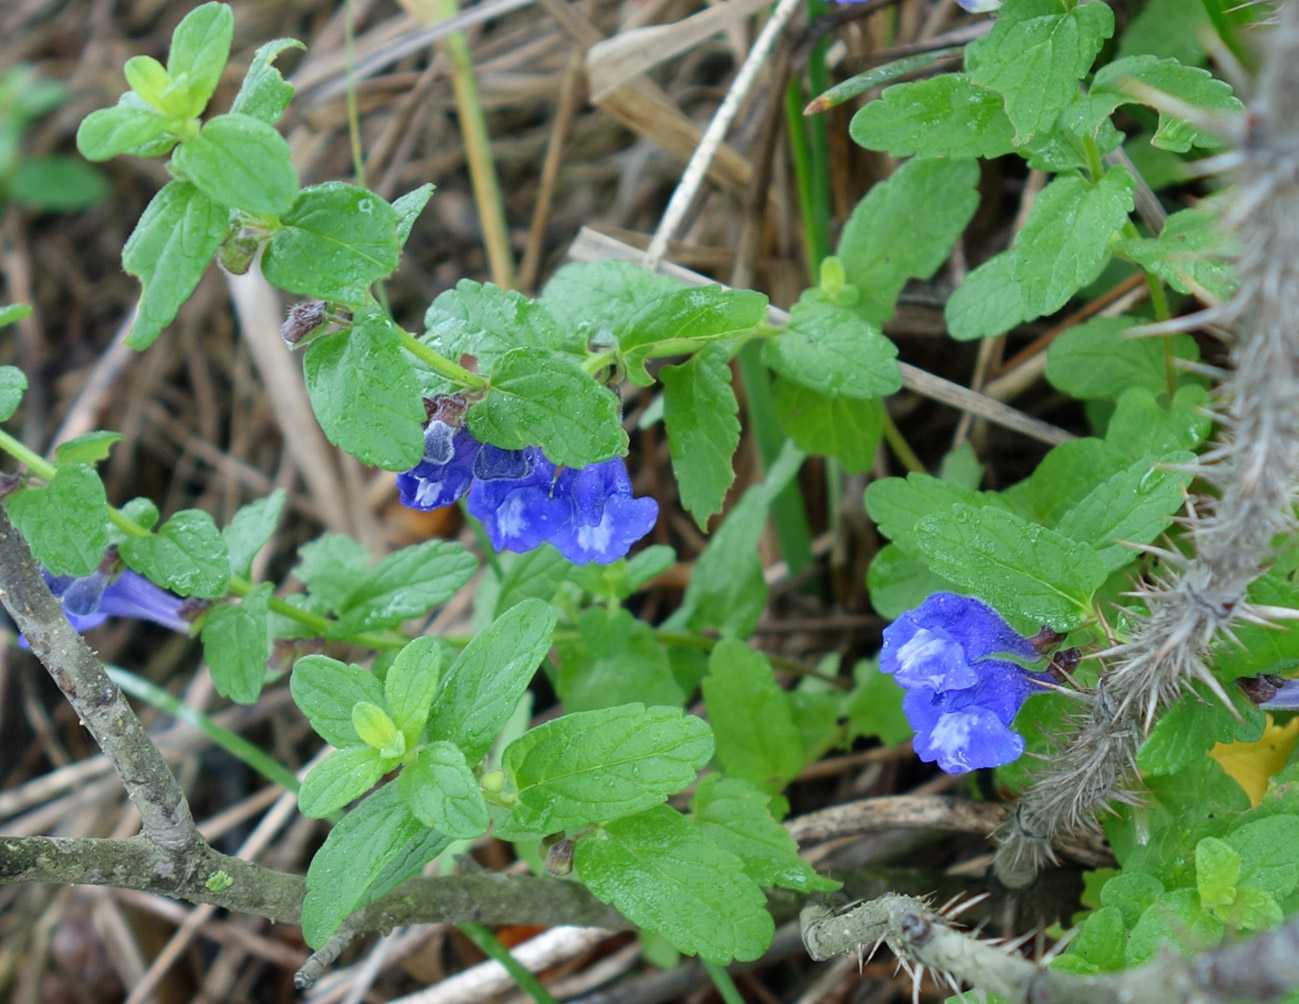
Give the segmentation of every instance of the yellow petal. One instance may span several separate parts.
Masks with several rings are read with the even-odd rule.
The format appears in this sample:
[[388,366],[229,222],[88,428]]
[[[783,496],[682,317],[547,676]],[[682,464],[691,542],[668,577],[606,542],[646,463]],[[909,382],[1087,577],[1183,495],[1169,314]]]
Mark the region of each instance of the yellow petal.
[[1265,729],[1261,738],[1254,742],[1217,743],[1209,753],[1249,796],[1252,806],[1258,806],[1266,792],[1269,778],[1282,768],[1299,738],[1299,716],[1294,717],[1284,726],[1274,725],[1272,716],[1268,715]]

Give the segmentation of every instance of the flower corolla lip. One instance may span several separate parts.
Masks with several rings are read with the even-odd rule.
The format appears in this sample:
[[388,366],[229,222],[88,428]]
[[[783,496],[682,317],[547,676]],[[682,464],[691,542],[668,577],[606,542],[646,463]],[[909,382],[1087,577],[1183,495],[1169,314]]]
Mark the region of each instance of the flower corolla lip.
[[83,633],[101,624],[111,617],[123,617],[149,621],[181,633],[189,632],[190,622],[182,614],[184,601],[130,569],[124,569],[114,577],[108,571],[98,570],[84,577],[55,576],[44,573],[52,593],[60,600],[66,616],[75,629]]
[[425,431],[425,449],[421,461],[413,468],[397,476],[397,484],[402,504],[419,510],[433,510],[453,504],[469,490],[474,476],[474,466],[483,445],[464,427],[457,428],[437,419],[430,421]]
[[1272,697],[1259,704],[1260,708],[1267,710],[1299,710],[1299,678],[1284,680],[1276,690]]
[[1040,656],[1030,640],[1016,633],[993,608],[975,599],[951,593],[936,593],[917,609],[903,614],[885,630],[879,666],[908,691],[902,707],[916,733],[915,750],[922,760],[935,762],[948,774],[1010,763],[1023,753],[1024,739],[1009,727],[1025,700],[1051,677],[1025,669],[1006,655],[1034,662]]

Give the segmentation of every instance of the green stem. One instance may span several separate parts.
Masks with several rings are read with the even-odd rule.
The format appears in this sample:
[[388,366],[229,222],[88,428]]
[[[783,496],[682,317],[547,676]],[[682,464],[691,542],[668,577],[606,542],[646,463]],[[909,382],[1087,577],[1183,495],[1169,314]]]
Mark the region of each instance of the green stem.
[[897,458],[909,472],[924,473],[926,469],[923,463],[909,445],[887,411],[883,408],[883,434],[885,440]]
[[403,347],[418,359],[426,364],[440,375],[454,383],[471,390],[485,390],[488,386],[488,382],[485,378],[466,369],[453,362],[420,341],[409,332],[401,329],[401,338]]
[[745,1004],[744,998],[740,993],[728,971],[724,967],[704,960],[703,965],[713,984],[725,1004]]
[[[1142,268],[1157,321],[1162,322],[1171,319],[1171,310],[1161,279],[1148,269]],[[1177,375],[1172,338],[1165,335],[1162,340],[1164,371],[1167,390],[1171,400],[1177,390]],[[1123,231],[1124,236],[1130,239],[1140,238],[1140,233],[1133,222],[1129,220],[1124,224]]]
[[52,479],[57,471],[57,466],[47,461],[37,453],[31,450],[18,440],[6,432],[0,429],[0,449],[31,469],[36,474],[47,482]]
[[797,79],[790,82],[785,94],[784,109],[795,178],[795,186],[804,233],[806,267],[810,284],[815,284],[820,261],[828,252],[828,239],[823,240],[820,229],[816,223],[815,197],[812,180],[814,172],[811,149],[805,129],[805,120],[802,113],[804,95]]
[[486,926],[476,923],[462,923],[457,926],[483,953],[501,964],[507,971],[518,987],[532,998],[538,1004],[558,1004],[533,973],[524,967]]

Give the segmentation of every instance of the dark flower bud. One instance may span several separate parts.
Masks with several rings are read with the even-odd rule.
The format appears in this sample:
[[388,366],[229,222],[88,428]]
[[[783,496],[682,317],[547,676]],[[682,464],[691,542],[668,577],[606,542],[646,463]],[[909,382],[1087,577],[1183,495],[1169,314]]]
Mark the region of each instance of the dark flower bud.
[[286,319],[281,328],[281,335],[287,344],[296,345],[306,336],[320,327],[326,322],[327,318],[324,302],[319,300],[307,300],[294,305],[289,308]]
[[573,869],[574,841],[565,837],[548,848],[544,866],[550,874],[560,877],[569,875]]
[[244,234],[232,238],[223,243],[218,250],[218,260],[221,266],[228,272],[235,275],[242,275],[247,272],[258,250],[259,241],[251,235]]

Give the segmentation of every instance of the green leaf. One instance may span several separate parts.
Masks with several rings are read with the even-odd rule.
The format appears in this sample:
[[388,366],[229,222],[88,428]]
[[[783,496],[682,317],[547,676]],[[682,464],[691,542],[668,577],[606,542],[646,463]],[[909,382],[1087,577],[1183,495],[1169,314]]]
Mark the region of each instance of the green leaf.
[[138,351],[147,348],[165,326],[174,319],[180,307],[194,291],[208,263],[215,254],[226,233],[229,213],[225,207],[215,203],[188,182],[172,181],[157,193],[146,209],[123,249],[123,267],[142,282],[143,290],[127,343]]
[[1200,357],[1195,342],[1189,335],[1180,334],[1167,338],[1125,338],[1123,332],[1140,322],[1136,317],[1095,317],[1062,333],[1048,348],[1046,376],[1053,386],[1077,398],[1116,398],[1129,387],[1144,387],[1155,395],[1167,389],[1164,352],[1167,346],[1175,357],[1195,360]]
[[673,707],[648,707],[635,703],[612,708],[568,714],[532,729],[506,747],[501,765],[518,789],[512,820],[521,828],[540,833],[549,833],[641,812],[693,783],[713,754],[714,746],[708,724]]
[[300,563],[292,573],[307,586],[313,596],[324,602],[329,610],[336,612],[341,610],[348,597],[356,588],[359,581],[367,575],[369,555],[364,546],[346,534],[328,533],[299,548]]
[[175,170],[215,203],[260,216],[275,216],[289,211],[298,192],[298,181],[287,142],[272,126],[250,116],[239,114],[225,114],[209,120],[196,137],[184,140],[175,151],[171,162]]
[[439,294],[425,313],[425,342],[447,358],[457,359],[463,354],[470,354],[479,360],[481,372],[489,370],[506,354],[519,347],[553,351],[561,350],[578,351],[582,346],[558,324],[543,304],[531,301],[517,292],[504,290],[492,284],[461,279],[454,288]]
[[227,4],[211,2],[195,8],[182,20],[173,33],[167,66],[168,74],[177,81],[184,80],[191,103],[189,114],[196,115],[200,113],[215,90],[228,58],[233,34],[233,12]]
[[977,508],[957,503],[950,512],[926,516],[915,526],[916,547],[937,573],[966,588],[1004,612],[1063,631],[1079,626],[1090,614],[1090,597],[1107,579],[1106,567],[1091,547],[994,507]]
[[229,524],[221,531],[229,553],[232,573],[246,578],[250,573],[253,560],[258,552],[271,538],[279,521],[286,498],[286,489],[278,488],[266,497],[246,504],[237,511]]
[[1207,390],[1197,385],[1187,385],[1178,390],[1170,407],[1165,407],[1163,395],[1158,399],[1146,388],[1131,388],[1120,395],[1106,430],[1105,441],[1118,455],[1129,459],[1179,450],[1192,450],[1204,441],[1212,427],[1212,419],[1205,414],[1209,399]]
[[944,307],[944,315],[950,336],[957,341],[967,341],[1003,334],[1023,322],[1031,319],[1036,315],[1025,303],[1022,289],[1014,274],[1018,267],[1016,253],[1012,248],[984,262],[967,275],[961,285],[952,293]]
[[126,563],[153,581],[182,595],[212,598],[224,596],[229,584],[231,573],[228,552],[223,538],[211,516],[202,510],[180,510],[155,532],[146,537],[130,537],[119,546]]
[[430,735],[453,741],[464,752],[467,763],[475,764],[486,754],[503,726],[507,722],[549,648],[556,618],[549,605],[539,600],[527,599],[512,607],[469,643],[444,676],[429,722]]
[[269,602],[273,589],[272,583],[263,583],[243,597],[239,603],[215,605],[206,612],[201,633],[204,655],[218,693],[240,704],[254,704],[261,693],[267,665],[272,649],[268,624]]
[[677,280],[656,273],[630,262],[603,260],[586,263],[575,263],[564,266],[548,282],[539,301],[563,330],[571,332],[577,346],[589,343],[605,345],[618,345],[636,329],[639,317],[659,301],[682,292],[682,284]]
[[852,735],[856,737],[877,736],[886,746],[894,746],[912,737],[915,730],[911,727],[902,710],[902,701],[905,691],[890,674],[881,673],[878,668],[878,658],[858,662],[853,671],[854,687],[843,710],[849,719]]
[[573,867],[597,899],[613,905],[636,925],[661,934],[677,949],[719,965],[758,958],[766,949],[774,935],[774,926],[759,887],[743,873],[743,862],[666,805],[613,821],[576,842]]
[[[1181,64],[1174,58],[1161,59],[1148,53],[1112,61],[1097,72],[1089,92],[1092,101],[1104,103],[1106,115],[1122,104],[1146,102],[1126,92],[1127,81],[1134,80],[1206,112],[1216,112],[1233,117],[1244,111],[1244,105],[1233,95],[1231,86],[1204,69]],[[1189,152],[1193,145],[1213,149],[1224,146],[1221,139],[1194,126],[1185,120],[1160,110],[1159,124],[1152,143],[1155,147],[1182,153]]]
[[374,703],[363,701],[354,705],[352,709],[352,722],[358,736],[366,745],[378,751],[381,757],[386,760],[393,760],[404,755],[406,751],[405,739],[385,710]]
[[695,823],[720,846],[739,856],[743,860],[745,873],[761,887],[780,887],[805,892],[835,890],[840,884],[821,876],[799,856],[796,842],[786,829],[773,819],[768,807],[769,796],[747,781],[710,774],[700,780],[691,804]]
[[709,516],[720,511],[727,492],[734,479],[732,457],[740,439],[740,424],[737,417],[738,403],[730,385],[731,374],[726,351],[722,346],[708,346],[680,365],[666,366],[659,372],[663,387],[664,417],[673,469],[679,488],[682,504],[694,517],[701,530],[706,530]]
[[637,700],[653,705],[681,705],[687,696],[673,676],[666,652],[656,639],[652,628],[622,607],[611,610],[591,606],[578,618],[579,638],[560,646],[558,672],[554,686],[567,712],[585,711],[625,704]]
[[810,453],[836,457],[848,473],[860,473],[872,465],[883,434],[884,407],[880,400],[863,401],[848,397],[830,396],[778,376],[775,386],[777,412],[791,440],[802,449]]
[[1056,312],[1076,292],[1099,276],[1110,256],[1110,242],[1132,212],[1135,182],[1125,168],[1113,167],[1093,186],[1077,174],[1057,177],[1039,195],[1016,241],[1014,273],[1025,305],[1035,316]]
[[328,440],[368,464],[396,471],[409,470],[421,460],[424,447],[423,423],[426,417],[415,376],[404,355],[398,329],[376,308],[371,306],[358,315],[352,328],[313,339],[304,358],[303,369],[313,410]]
[[395,785],[388,785],[369,796],[335,826],[313,858],[306,879],[308,892],[302,908],[303,939],[318,950],[348,915],[365,903],[382,895],[418,870],[450,844],[450,838],[429,830],[412,814]]
[[467,764],[464,755],[456,745],[445,740],[429,744],[421,750],[414,762],[404,767],[398,781],[398,787],[411,810],[422,823],[453,838],[471,840],[486,832],[490,822],[487,807],[477,780]]
[[382,776],[384,772],[379,751],[369,745],[336,751],[330,754],[308,773],[298,792],[298,805],[302,814],[311,818],[322,818],[340,809],[369,790]]
[[1035,520],[1053,526],[1069,509],[1094,488],[1123,469],[1133,459],[1148,455],[1145,451],[1129,457],[1104,441],[1089,437],[1068,441],[1051,449],[1027,481],[1017,486],[1017,501]]
[[111,447],[125,438],[121,433],[101,430],[85,433],[58,445],[55,451],[56,462],[60,465],[75,463],[86,463],[92,465],[108,457]]
[[128,59],[124,67],[124,74],[129,87],[148,103],[164,115],[190,116],[187,91],[182,87],[176,87],[166,69],[152,56],[138,55]]
[[1214,909],[1215,916],[1230,926],[1241,931],[1268,930],[1279,927],[1284,917],[1284,913],[1276,898],[1271,893],[1254,886],[1245,886],[1236,890],[1236,897],[1231,903]]
[[1226,841],[1213,837],[1205,837],[1196,844],[1195,853],[1196,881],[1202,908],[1207,909],[1230,904],[1235,901],[1241,866],[1241,858]]
[[481,440],[506,449],[521,449],[530,445],[544,445],[547,458],[553,462],[577,469],[625,453],[628,438],[620,423],[618,398],[571,361],[548,351],[518,347],[501,356],[490,371],[491,388],[485,400],[468,410],[469,430]]
[[291,38],[280,38],[265,43],[259,47],[245,74],[241,87],[230,108],[231,113],[246,115],[272,126],[283,114],[294,95],[294,85],[286,81],[273,63],[284,50],[306,48],[302,42]]
[[1121,911],[1114,907],[1102,907],[1087,916],[1077,937],[1070,946],[1067,956],[1082,958],[1093,967],[1089,972],[1108,972],[1122,969],[1124,965],[1124,945],[1126,938],[1126,929]]
[[103,201],[109,193],[111,187],[103,173],[78,159],[57,154],[25,159],[19,163],[8,184],[9,195],[18,202],[32,209],[49,212],[64,212],[86,209]]
[[405,245],[416,221],[434,192],[435,186],[430,183],[425,183],[393,201],[391,205],[398,215],[397,236],[399,246]]
[[363,631],[394,626],[406,620],[423,615],[431,608],[448,600],[471,578],[477,569],[477,562],[458,542],[434,540],[402,549],[387,556],[365,574],[348,595],[340,610],[340,620],[330,631],[331,637],[345,638]]
[[877,525],[879,531],[907,551],[915,551],[915,526],[922,517],[935,513],[948,513],[957,502],[976,507],[987,505],[1005,506],[1005,502],[995,495],[974,490],[917,471],[903,477],[892,477],[873,481],[866,489],[864,500],[868,513]]
[[294,665],[289,687],[294,701],[308,718],[313,729],[327,742],[339,749],[363,744],[353,724],[352,708],[360,702],[380,703],[384,700],[383,685],[373,674],[355,665],[348,665],[323,655],[311,655],[299,659]]
[[[552,545],[544,544],[535,550],[523,553],[503,552],[497,556],[502,574],[498,583],[494,581],[497,571],[489,566],[485,571],[485,579],[475,592],[475,627],[480,616],[488,623],[524,599],[534,598],[549,602],[554,598],[561,584],[568,579],[574,568]],[[490,595],[494,585],[496,595]]]
[[[407,748],[414,749],[426,722],[441,679],[443,656],[442,644],[436,638],[422,637],[413,640],[401,650],[387,672],[384,683],[385,702],[394,722],[404,735]],[[444,831],[455,837],[451,831]]]
[[53,575],[85,576],[94,572],[99,565],[108,544],[105,507],[107,503],[105,490],[97,472],[86,463],[75,463],[59,467],[46,488],[23,488],[5,501],[9,517],[28,543],[37,562]]
[[[159,114],[134,93],[129,92],[121,96],[116,106],[91,112],[79,125],[76,140],[78,150],[88,161],[101,162],[124,153],[133,152],[149,145],[180,128],[183,123],[175,118]],[[169,137],[162,153],[175,141],[175,137]]]
[[379,196],[360,187],[340,182],[329,182],[302,190],[282,217],[265,250],[262,262],[263,273],[272,284],[290,292],[355,306],[367,303],[371,284],[392,274],[399,262],[401,243],[398,236],[400,213]]
[[5,421],[12,417],[20,405],[28,384],[25,374],[19,368],[9,365],[0,366],[0,421]]
[[725,639],[715,646],[709,659],[709,672],[701,686],[716,740],[718,759],[728,776],[751,781],[770,794],[779,793],[802,768],[802,748],[785,693],[776,683],[767,659],[737,639]]
[[857,111],[850,124],[850,135],[855,142],[868,149],[887,151],[892,157],[979,157],[991,159],[1011,152],[1014,129],[1006,116],[1001,94],[973,86],[968,76],[960,73],[949,73],[928,79],[894,85],[885,89],[880,96]]
[[1240,246],[1235,236],[1221,229],[1215,216],[1199,209],[1187,209],[1170,215],[1157,238],[1130,239],[1118,243],[1116,251],[1165,281],[1180,292],[1198,295],[1206,294],[1220,301],[1229,300],[1239,287],[1239,279],[1231,262],[1239,252]]
[[1250,885],[1259,887],[1280,899],[1289,895],[1299,884],[1299,815],[1279,814],[1245,823],[1232,831],[1226,839],[1241,858],[1240,886]]
[[747,290],[734,290],[714,285],[682,288],[643,303],[641,309],[626,321],[617,339],[628,367],[628,379],[640,386],[649,386],[652,382],[644,368],[645,359],[680,354],[693,348],[697,343],[732,339],[751,332],[766,319],[767,299],[763,294]]
[[791,311],[789,324],[783,333],[766,340],[763,351],[763,361],[783,377],[828,397],[870,400],[894,393],[901,388],[901,374],[896,361],[897,347],[874,326],[849,309],[827,301],[816,289],[805,293]]
[[1201,910],[1197,891],[1188,887],[1163,893],[1157,901],[1144,912],[1130,931],[1126,948],[1126,962],[1128,966],[1135,966],[1154,958],[1159,953],[1171,951],[1189,955],[1203,951],[1205,946],[1216,945],[1221,941],[1224,932],[1222,922]]
[[951,589],[951,584],[930,570],[924,561],[896,544],[890,543],[881,548],[872,559],[867,571],[867,584],[872,606],[881,616],[894,621],[903,613],[918,606],[933,593]]
[[[978,205],[978,165],[973,159],[943,160],[912,160],[902,165],[888,179],[875,185],[854,209],[841,234],[836,254],[843,260],[847,281],[861,291],[856,310],[872,324],[879,325],[893,316],[897,297],[908,278],[929,278],[943,264]],[[918,206],[928,207],[924,214],[916,211]]]
[[997,20],[985,42],[979,46],[971,77],[974,84],[1002,93],[1006,112],[1015,130],[1014,144],[1020,145],[1050,126],[1074,97],[1079,80],[1087,73],[1106,39],[1114,33],[1114,15],[1105,4],[1081,4],[1064,12],[1023,19],[1004,17]]
[[1120,873],[1109,879],[1101,889],[1101,901],[1104,907],[1118,910],[1123,918],[1124,927],[1131,928],[1144,912],[1164,893],[1164,886],[1155,876],[1137,871]]
[[1175,774],[1207,754],[1216,743],[1255,742],[1261,738],[1266,721],[1264,713],[1244,699],[1238,700],[1234,709],[1228,709],[1204,688],[1198,686],[1162,713],[1138,751],[1137,764],[1144,773],[1157,776]]
[[[13,324],[31,314],[33,308],[28,304],[18,303],[0,306],[0,328]],[[1,374],[8,367],[0,367]]]

